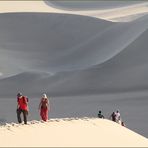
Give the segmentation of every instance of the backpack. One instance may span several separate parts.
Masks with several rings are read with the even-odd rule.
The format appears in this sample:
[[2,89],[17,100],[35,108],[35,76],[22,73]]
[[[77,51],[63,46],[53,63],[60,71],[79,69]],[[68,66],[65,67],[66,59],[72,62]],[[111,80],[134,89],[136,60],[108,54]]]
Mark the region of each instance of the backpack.
[[27,106],[28,99],[24,96],[20,97],[22,98],[18,98],[18,104],[20,109],[24,110],[28,110],[28,104]]
[[26,104],[27,104],[28,100],[28,98],[24,96],[23,97],[23,103]]

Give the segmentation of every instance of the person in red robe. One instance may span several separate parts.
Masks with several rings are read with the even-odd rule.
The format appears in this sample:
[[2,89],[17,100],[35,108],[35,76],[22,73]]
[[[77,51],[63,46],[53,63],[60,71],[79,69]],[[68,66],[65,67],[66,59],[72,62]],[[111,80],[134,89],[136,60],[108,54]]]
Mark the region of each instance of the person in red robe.
[[43,94],[43,95],[40,102],[39,107],[40,114],[41,118],[43,121],[47,121],[48,119],[49,105],[49,100],[46,94]]

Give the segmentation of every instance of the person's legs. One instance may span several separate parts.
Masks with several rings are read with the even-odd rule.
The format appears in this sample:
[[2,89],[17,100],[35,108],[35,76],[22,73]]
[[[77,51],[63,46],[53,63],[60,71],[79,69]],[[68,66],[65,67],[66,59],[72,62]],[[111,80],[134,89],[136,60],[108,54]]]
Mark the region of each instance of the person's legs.
[[21,109],[17,109],[17,118],[19,123],[22,123],[21,116],[22,109],[21,111]]
[[41,119],[44,120],[44,111],[41,107],[40,113]]
[[41,113],[40,114],[43,121],[47,121],[48,119],[48,109],[41,109]]
[[27,124],[27,111],[25,110],[21,111],[23,112],[24,124]]
[[42,118],[43,121],[46,121],[46,116],[45,118],[46,114],[45,109],[43,109]]
[[48,109],[45,109],[44,112],[44,118],[45,120],[43,121],[47,121],[48,119]]

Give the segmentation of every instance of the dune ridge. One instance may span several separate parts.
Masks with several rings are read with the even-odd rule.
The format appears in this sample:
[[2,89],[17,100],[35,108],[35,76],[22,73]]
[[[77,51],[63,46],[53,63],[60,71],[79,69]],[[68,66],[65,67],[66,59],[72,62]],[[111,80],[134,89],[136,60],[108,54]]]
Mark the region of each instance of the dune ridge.
[[79,14],[93,17],[100,18],[108,20],[115,22],[127,22],[132,21],[136,19],[141,17],[141,15],[143,15],[147,14],[148,10],[147,9],[147,2],[130,1],[126,2],[120,1],[97,1],[99,2],[94,1],[90,3],[89,1],[83,2],[82,1],[76,2],[72,1],[74,2],[61,1],[63,2],[57,1],[56,2],[50,1],[45,1],[45,3],[51,7],[53,7],[56,9],[60,10],[64,10],[64,12],[67,12],[73,14]]
[[129,8],[140,6],[142,6],[146,4],[145,2],[131,1],[127,1],[126,3],[123,1],[109,1],[105,0],[107,1],[91,1],[93,2],[87,1],[44,1],[45,3],[51,7],[52,7],[65,10],[74,11],[79,11],[77,10],[83,11],[88,10],[86,11],[95,10],[103,10],[120,9],[124,9],[131,7]]
[[[120,146],[127,147],[140,147],[138,146],[147,147],[148,145],[148,140],[142,136],[126,128],[111,121],[105,119],[89,118],[86,117],[82,118],[71,118],[55,119],[51,119],[47,122],[36,121],[32,121],[28,122],[28,125],[20,125],[13,123],[0,127],[0,133],[4,133],[0,135],[1,140],[2,139],[9,138],[9,142],[5,142],[3,139],[1,142],[1,146],[13,146],[18,147],[23,145],[24,147],[33,146],[38,147],[43,146],[47,147],[48,146],[62,146],[67,147],[76,146],[83,146],[90,147],[88,146],[98,147],[102,146],[109,147],[115,146],[116,147]],[[24,140],[22,137],[25,136],[27,141],[24,144]],[[41,141],[42,137],[44,134],[44,141]],[[103,139],[107,139],[106,143]],[[118,137],[118,136],[120,136],[120,141]],[[14,137],[18,137],[17,139]],[[64,137],[63,135],[64,132]],[[113,137],[115,138],[110,138]],[[134,139],[134,144],[133,142]]]
[[[71,2],[75,4],[73,5],[69,4],[69,2],[65,2],[55,1],[57,2],[49,1],[23,1],[1,1],[1,6],[0,13],[15,12],[39,12],[58,13],[77,14],[79,15],[95,17],[117,22],[125,22],[134,20],[140,17],[144,14],[148,12],[147,7],[147,2],[139,2],[135,1],[131,2],[114,1],[110,2],[110,1],[103,2],[103,1],[96,2],[94,1],[91,5],[89,1],[83,2]],[[76,10],[75,8],[77,7],[81,6],[80,8]],[[23,5],[24,7],[21,6]]]

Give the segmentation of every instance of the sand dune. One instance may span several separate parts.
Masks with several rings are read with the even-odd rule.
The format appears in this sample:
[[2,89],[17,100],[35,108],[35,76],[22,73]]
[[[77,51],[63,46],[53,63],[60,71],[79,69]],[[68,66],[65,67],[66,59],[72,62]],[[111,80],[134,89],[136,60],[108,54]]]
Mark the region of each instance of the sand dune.
[[148,3],[147,2],[129,1],[123,2],[125,1],[95,1],[91,2],[87,1],[83,2],[84,1],[70,1],[72,2],[66,1],[45,1],[47,5],[48,5],[52,7],[57,8],[61,10],[65,10],[66,13],[68,9],[70,12],[68,13],[77,14],[85,15],[95,17],[109,20],[117,22],[125,22],[134,20],[140,17],[143,15],[147,14],[148,11],[147,6]]
[[[127,2],[121,1],[91,1],[93,2],[87,1],[50,1],[51,0],[47,1],[27,1],[29,2],[23,1],[13,1],[9,0],[11,1],[1,1],[1,12],[46,12],[53,11],[60,12],[60,9],[64,9],[64,11],[68,10],[73,11],[78,10],[82,11],[87,10],[106,10],[118,8],[134,7],[137,6],[146,5],[146,2],[136,1],[125,1]],[[23,5],[24,7],[21,6]]]
[[0,4],[0,13],[15,12],[41,12],[60,13],[73,14],[82,15],[105,19],[107,20],[121,22],[134,20],[148,13],[147,4],[147,2],[143,2],[133,1],[129,2],[115,1],[105,1],[107,2],[101,1],[97,2],[93,1],[93,3],[88,1],[83,2],[81,1],[78,2],[58,1],[12,1],[1,1]]
[[[95,93],[99,93],[103,91],[108,92],[122,90],[122,91],[147,88],[145,79],[146,75],[146,71],[140,70],[141,73],[145,73],[145,76],[142,82],[141,74],[137,75],[134,79],[132,70],[136,71],[136,69],[129,69],[129,65],[133,68],[139,64],[145,64],[146,61],[142,62],[143,61],[147,51],[145,50],[146,46],[145,37],[147,33],[147,28],[148,18],[145,16],[135,21],[126,23],[113,23],[88,17],[63,14],[31,13],[15,13],[9,14],[1,14],[2,23],[0,29],[2,33],[0,36],[1,40],[0,48],[1,56],[1,70],[3,74],[3,78],[13,75],[19,75],[11,78],[1,80],[1,95],[7,93],[14,95],[18,89],[25,90],[29,85],[32,89],[34,85],[37,86],[34,91],[32,90],[32,94],[40,92],[41,88],[38,84],[42,84],[42,90],[46,89],[51,95],[68,94],[76,94],[88,92],[92,94]],[[126,65],[123,70],[122,65],[128,61],[134,60],[131,56],[141,55],[143,59],[135,61]],[[18,88],[18,83],[24,81],[26,82]],[[41,77],[42,73],[47,73],[48,77]],[[28,76],[20,74],[24,72],[28,72]],[[126,78],[123,82],[119,79],[124,77]],[[11,91],[2,91],[5,89],[9,90],[12,86]],[[127,51],[126,58],[123,54]],[[73,19],[73,25],[70,24]],[[36,75],[40,75],[38,77],[36,80]],[[32,80],[32,83],[26,83]],[[92,29],[88,28],[93,25]],[[106,69],[109,73],[104,72]],[[7,87],[8,83],[12,84]],[[7,23],[11,20],[11,24]],[[84,24],[87,20],[87,25]],[[94,66],[99,67],[94,69]],[[43,26],[42,30],[39,29]],[[89,91],[90,87],[92,91]],[[12,88],[15,83],[16,85]],[[123,55],[123,57],[118,55]],[[139,72],[138,67],[137,70]]]
[[56,8],[53,9],[51,6],[50,8],[46,5],[44,1],[13,1],[9,0],[11,1],[7,0],[9,1],[0,1],[0,13],[16,12],[47,12],[54,11],[58,11],[58,9],[54,9]]
[[[147,49],[148,27],[147,2],[122,3],[104,3],[89,7],[89,4],[81,5],[77,10],[68,6],[69,11],[58,3],[52,3],[55,7],[51,7],[50,3],[42,1],[0,1],[0,94],[0,99],[1,103],[0,112],[0,121],[7,122],[16,120],[15,115],[16,102],[15,97],[17,92],[21,91],[30,98],[31,116],[31,120],[39,118],[36,109],[41,95],[44,91],[51,96],[51,102],[54,109],[50,112],[51,117],[72,117],[88,115],[89,117],[95,116],[98,109],[98,104],[106,110],[106,114],[110,112],[114,109],[120,107],[123,112],[123,119],[126,119],[129,128],[147,137],[147,114],[148,110],[147,108],[148,84],[147,80],[148,70]],[[54,139],[58,132],[54,133],[48,124],[64,123],[63,119],[58,122],[48,122],[42,132],[48,128],[54,135],[50,143],[45,143],[45,146],[111,146],[113,143],[96,143],[96,137],[98,139],[98,131],[102,129],[98,125],[106,125],[103,129],[113,124],[106,120],[97,120],[90,119],[84,126],[88,127],[84,133],[80,133],[80,136],[87,135],[87,132],[95,133],[94,140],[90,134],[86,139],[81,139],[84,141],[79,141],[66,143],[63,139],[56,145]],[[122,132],[123,140],[113,146],[147,146],[147,139],[144,138],[118,125],[113,125],[114,128],[107,129],[116,131],[118,127],[121,132],[107,134],[102,131],[100,136],[108,136],[108,138],[115,136]],[[25,136],[20,129],[26,130],[30,128],[30,138],[32,138],[32,133],[35,132],[33,126],[41,127],[36,123],[25,126],[11,125],[1,128],[3,135],[0,135],[0,139],[8,137],[13,140],[19,134]],[[68,126],[71,129],[79,128],[83,129],[82,125],[85,121],[81,119],[81,125],[74,120],[77,125],[72,126],[73,121],[61,125],[62,129],[58,126],[54,127],[56,132],[58,129],[63,130]],[[2,140],[1,146],[21,146],[21,143],[10,141],[9,145]],[[44,146],[40,141],[33,141],[33,143],[27,143],[23,146]],[[66,130],[67,136],[74,132],[71,136],[72,141],[74,138],[77,130],[72,131]],[[13,134],[6,129],[14,130]],[[91,137],[92,141],[86,140]],[[135,143],[133,145],[132,135]],[[65,136],[59,135],[60,137],[64,138]],[[79,10],[82,7],[86,9]],[[61,135],[65,132],[61,131]],[[6,106],[10,107],[8,110]]]
[[[113,23],[107,21],[94,19],[89,17],[83,17],[79,15],[58,14],[50,13],[51,14],[45,13],[11,13],[6,14],[1,14],[0,18],[2,21],[0,28],[1,33],[0,35],[1,43],[0,47],[1,56],[3,57],[8,56],[7,65],[0,64],[3,70],[4,75],[11,74],[14,70],[17,72],[21,72],[25,71],[29,69],[34,69],[34,67],[44,70],[45,69],[48,71],[58,71],[64,67],[60,67],[64,64],[62,61],[65,57],[65,55],[75,51],[80,46],[81,46],[94,36],[100,34],[108,28],[112,26]],[[2,58],[0,63],[6,63],[4,58]],[[12,60],[16,61],[13,66]],[[76,65],[78,68],[79,64]],[[65,69],[67,69],[66,66],[65,64]],[[9,67],[7,69],[4,67]],[[85,24],[87,21],[87,25]]]
[[61,9],[72,11],[81,10],[79,11],[88,10],[86,11],[91,10],[100,10],[109,9],[114,8],[112,9],[124,7],[129,6],[127,7],[132,6],[137,4],[141,4],[141,2],[135,1],[130,1],[126,2],[122,1],[45,1],[45,3],[52,7],[56,8]]
[[[0,131],[2,134],[0,135],[1,143],[0,145],[4,147],[4,146],[9,147],[9,146],[14,147],[12,146],[19,147],[23,146],[28,147],[33,146],[38,147],[42,146],[47,147],[51,146],[62,147],[84,147],[82,146],[87,147],[91,146],[96,147],[121,147],[119,146],[126,147],[147,147],[148,145],[148,140],[145,138],[133,132],[122,126],[112,122],[113,121],[104,120],[93,118],[92,119],[86,118],[67,118],[63,119],[52,119],[45,123],[37,121],[33,121],[29,122],[29,125],[27,125],[9,124],[3,127],[0,127]],[[23,137],[27,138],[26,139],[24,143],[24,138],[22,138],[22,136]],[[9,142],[4,141],[9,138]]]

